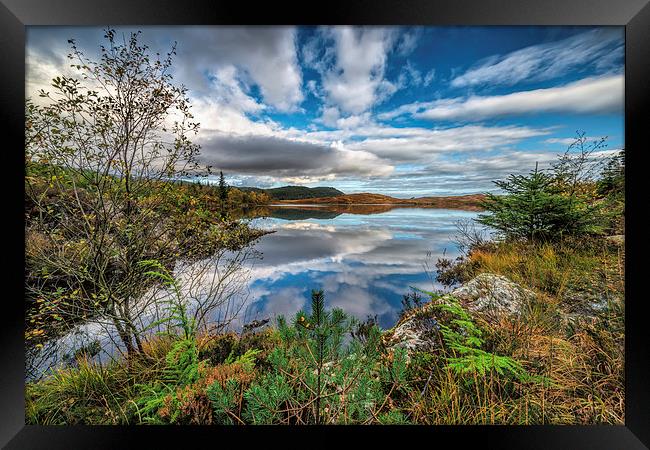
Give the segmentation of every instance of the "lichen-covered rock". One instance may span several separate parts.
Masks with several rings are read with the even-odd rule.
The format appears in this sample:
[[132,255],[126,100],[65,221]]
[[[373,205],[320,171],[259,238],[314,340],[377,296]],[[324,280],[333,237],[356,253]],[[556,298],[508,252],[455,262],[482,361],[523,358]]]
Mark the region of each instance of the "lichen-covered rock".
[[393,348],[405,348],[408,352],[417,351],[432,351],[439,347],[440,343],[439,326],[430,309],[425,306],[418,311],[409,315],[396,326],[389,340],[389,346]]
[[451,295],[460,300],[465,308],[470,312],[474,312],[483,313],[491,316],[504,314],[509,315],[516,315],[520,314],[522,307],[535,297],[535,294],[531,291],[522,287],[503,276],[487,273],[483,273],[451,292]]
[[416,351],[425,351],[429,352],[438,349],[442,344],[442,338],[440,332],[440,327],[436,315],[436,311],[432,303],[427,303],[407,312],[398,323],[393,330],[384,337],[388,339],[387,345],[392,348],[405,348],[410,353]]
[[[452,296],[460,301],[464,308],[471,314],[480,315],[487,319],[498,317],[504,315],[519,315],[526,304],[536,296],[533,292],[524,288],[502,276],[486,273],[478,276],[440,299],[443,303],[446,297]],[[385,342],[389,348],[406,348],[409,353],[417,351],[434,351],[442,345],[440,326],[437,320],[436,311],[430,302],[409,312],[397,325],[393,330],[385,335]]]

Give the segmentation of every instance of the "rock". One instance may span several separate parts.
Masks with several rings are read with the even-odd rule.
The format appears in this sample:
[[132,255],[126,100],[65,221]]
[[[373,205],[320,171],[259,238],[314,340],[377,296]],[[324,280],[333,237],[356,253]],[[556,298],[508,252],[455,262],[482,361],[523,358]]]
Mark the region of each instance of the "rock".
[[451,295],[460,300],[465,308],[470,312],[474,312],[483,313],[491,316],[504,314],[509,315],[517,315],[521,312],[522,306],[526,304],[536,295],[531,291],[522,287],[503,276],[487,273],[483,273],[451,292]]
[[[472,314],[479,314],[487,319],[498,317],[504,314],[509,315],[519,315],[524,305],[535,296],[533,292],[524,288],[502,276],[486,273],[478,276],[441,298],[443,302],[447,296],[452,296],[459,300],[465,309]],[[389,348],[406,348],[409,353],[416,351],[433,351],[439,348],[442,344],[439,325],[436,319],[436,313],[430,302],[409,312],[397,325],[392,332],[386,335],[386,343]]]
[[625,243],[625,235],[611,235],[613,236],[609,236],[605,237],[605,239],[613,243],[620,245],[624,245]]
[[399,323],[392,333],[389,344],[391,348],[406,348],[409,353],[415,351],[430,351],[434,350],[440,346],[439,326],[436,320],[432,316],[429,309],[425,306],[421,310],[410,315]]

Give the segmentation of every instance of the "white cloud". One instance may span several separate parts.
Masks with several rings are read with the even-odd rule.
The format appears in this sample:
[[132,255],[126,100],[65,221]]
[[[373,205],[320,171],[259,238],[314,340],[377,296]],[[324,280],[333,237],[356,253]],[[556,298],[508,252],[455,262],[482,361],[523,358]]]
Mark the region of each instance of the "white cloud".
[[[574,136],[575,137],[559,138],[551,138],[544,140],[545,143],[554,144],[559,144],[567,146],[576,143],[578,137]],[[585,138],[588,142],[597,141],[601,139],[605,138],[605,136],[597,137],[585,136]]]
[[213,99],[218,103],[225,106],[230,106],[235,110],[247,113],[256,113],[266,108],[265,105],[260,103],[255,99],[244,92],[244,86],[240,79],[236,67],[230,65],[218,68],[211,74],[214,78],[211,87],[210,94],[205,97]]
[[434,79],[435,79],[436,71],[435,69],[432,69],[428,72],[427,72],[424,78],[424,83],[423,81],[424,86],[429,86]]
[[323,109],[320,119],[317,119],[326,126],[331,127],[335,127],[337,123],[340,118],[340,113],[337,107],[327,107],[326,105]]
[[179,57],[178,66],[183,72],[191,71],[197,76],[201,76],[202,68],[213,71],[223,64],[238,66],[253,83],[257,85],[265,102],[282,111],[294,111],[304,98],[301,88],[302,74],[297,60],[296,35],[295,27],[273,27],[193,27],[183,28],[183,34],[178,37],[180,45],[178,53]]
[[408,55],[414,51],[416,47],[421,34],[421,28],[416,28],[412,31],[403,33],[397,45],[396,49],[398,54],[404,56]]
[[422,84],[423,80],[421,73],[410,61],[407,61],[407,63],[404,69],[405,69],[407,73],[408,73],[412,83],[417,86]]
[[258,317],[273,318],[278,315],[282,315],[291,320],[294,314],[306,306],[307,301],[301,289],[294,287],[287,287],[276,290],[272,293],[268,294],[262,310],[258,312]]
[[230,103],[222,103],[218,98],[206,97],[191,98],[192,107],[191,111],[194,116],[196,121],[200,124],[199,135],[199,139],[208,137],[213,133],[253,134],[268,135],[276,133],[279,125],[269,120],[251,120],[241,108],[247,106],[254,109],[257,108],[252,104],[248,105],[249,101],[246,99],[242,99],[238,102],[230,100]]
[[511,126],[493,127],[470,125],[467,126],[432,130],[420,129],[420,133],[404,136],[387,137],[383,138],[374,137],[348,144],[349,149],[366,151],[396,163],[425,163],[437,154],[495,149],[514,144],[528,138],[548,134],[551,130],[526,127]]
[[450,85],[454,87],[463,87],[490,84],[512,85],[524,81],[537,81],[550,79],[564,75],[570,71],[576,69],[580,70],[594,66],[601,69],[610,69],[609,65],[615,63],[612,59],[613,52],[620,56],[620,49],[623,43],[624,36],[621,28],[601,28],[582,33],[559,41],[530,46],[510,53],[503,56],[492,56],[477,66],[454,78]]
[[[417,167],[404,171],[397,170],[385,178],[370,180],[357,187],[343,190],[347,192],[377,191],[398,197],[405,198],[413,196],[451,195],[475,193],[499,190],[492,181],[506,178],[509,174],[524,174],[535,168],[535,164],[539,163],[539,169],[547,169],[552,161],[557,161],[557,152],[545,150],[522,150],[507,148],[484,151],[478,150],[460,156],[457,152],[430,154],[420,160],[415,160]],[[615,151],[607,151],[608,155]]]
[[403,67],[395,87],[401,88],[409,85],[416,86],[429,86],[435,78],[435,68],[430,70],[424,74],[418,69],[415,66],[411,61],[407,61],[406,65]]
[[346,112],[356,114],[366,111],[379,101],[386,98],[397,90],[393,84],[384,79],[387,56],[394,44],[396,35],[395,29],[379,28],[331,27],[324,34],[335,42],[335,61],[334,66],[328,69],[323,75],[322,84],[330,102]]
[[516,92],[510,94],[490,96],[475,96],[436,100],[431,102],[420,102],[404,105],[394,110],[377,115],[380,119],[387,120],[406,114],[417,118],[433,120],[480,120],[497,116],[552,112],[585,114],[619,112],[624,109],[624,75],[608,76],[587,78],[558,87]]
[[[401,196],[407,191],[427,193],[476,192],[513,164],[526,164],[522,153],[512,153],[512,147],[529,138],[550,135],[553,127],[468,125],[445,128],[418,126],[396,126],[376,121],[411,118],[445,121],[477,121],[503,116],[549,112],[591,114],[623,110],[623,75],[612,75],[588,78],[562,86],[490,96],[464,96],[408,104],[375,116],[371,109],[407,86],[429,86],[436,78],[436,71],[418,60],[405,61],[396,80],[387,80],[388,58],[412,52],[419,36],[417,31],[401,34],[398,28],[360,27],[324,27],[296,53],[296,29],[289,27],[145,27],[142,36],[155,52],[167,50],[172,39],[180,43],[173,68],[174,80],[188,86],[194,116],[201,126],[196,142],[202,145],[203,161],[250,185],[272,185],[280,182],[305,184],[335,181],[337,186],[352,186],[349,191],[379,191]],[[28,31],[26,92],[48,85],[53,76],[69,72],[66,39],[77,37],[82,48],[96,52],[102,33],[96,29],[68,28],[54,39],[52,34]],[[510,83],[534,69],[546,77],[571,67],[556,43],[532,47],[486,61],[454,80],[469,87],[487,80]],[[608,33],[587,32],[575,38],[573,48],[581,51],[573,59],[591,60],[598,70],[608,71],[621,57],[621,48]],[[319,118],[298,127],[268,119],[268,112],[300,112],[303,79],[297,60],[320,73],[320,77],[306,81],[304,90],[321,102]],[[497,81],[502,61],[518,61],[522,61],[510,78]],[[609,43],[612,51],[593,60],[600,50],[594,42],[599,36]],[[562,136],[553,136],[547,144],[566,144]],[[535,67],[535,56],[546,65]]]
[[[142,27],[142,40],[151,46],[151,52],[167,53],[173,41],[177,41],[177,54],[174,59],[173,72],[175,81],[187,85],[194,96],[209,94],[212,86],[205,74],[210,72],[214,73],[230,66],[237,67],[237,77],[247,83],[257,85],[264,102],[281,111],[295,111],[303,100],[302,85],[302,73],[297,60],[296,31],[294,27],[275,26],[269,27],[258,26],[254,27],[195,26],[191,27]],[[28,54],[34,53],[42,56],[27,74],[28,89],[32,80],[43,76],[37,67],[45,63],[54,65],[59,69],[67,66],[70,62],[64,57],[69,51],[66,39],[75,38],[79,47],[89,55],[97,55],[103,32],[97,27],[64,28],[57,35],[62,39],[53,41],[50,29],[28,28]],[[130,33],[133,28],[117,27],[117,33]],[[28,58],[28,67],[32,59],[31,54]]]

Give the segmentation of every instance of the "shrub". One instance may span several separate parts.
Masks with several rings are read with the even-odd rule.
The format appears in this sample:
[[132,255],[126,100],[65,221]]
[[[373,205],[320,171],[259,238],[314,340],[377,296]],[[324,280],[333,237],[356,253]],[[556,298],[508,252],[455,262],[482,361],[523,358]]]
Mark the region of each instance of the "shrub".
[[499,195],[488,193],[483,204],[488,213],[479,215],[476,220],[480,223],[498,230],[506,239],[556,240],[564,236],[595,232],[600,231],[598,212],[598,208],[587,203],[576,195],[568,195],[559,188],[551,175],[544,173],[536,169],[527,175],[510,175],[507,179],[493,182],[506,193]]
[[[386,416],[380,416],[391,393],[408,391],[406,380],[406,355],[401,349],[383,359],[380,349],[380,332],[374,320],[360,324],[338,309],[325,311],[323,291],[312,291],[312,311],[309,315],[302,311],[298,312],[290,325],[282,316],[277,319],[280,344],[268,354],[267,362],[271,369],[253,381],[243,393],[243,405],[237,401],[237,393],[241,391],[241,385],[232,381],[214,384],[208,389],[216,415],[229,422],[233,420],[234,409],[242,409],[241,415],[234,420],[256,424],[307,424],[393,422],[402,420],[397,410]],[[355,330],[355,334],[351,341],[345,342],[346,335]]]

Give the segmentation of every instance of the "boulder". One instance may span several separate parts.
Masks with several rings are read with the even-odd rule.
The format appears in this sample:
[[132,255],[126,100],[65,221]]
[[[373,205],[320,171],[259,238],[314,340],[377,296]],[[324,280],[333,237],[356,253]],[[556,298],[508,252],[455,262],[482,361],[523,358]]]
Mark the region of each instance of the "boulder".
[[[519,315],[524,305],[535,296],[533,292],[524,288],[502,276],[484,273],[478,276],[443,297],[450,296],[457,298],[468,312],[482,316],[487,319],[498,317],[502,315]],[[428,303],[411,311],[399,321],[395,328],[384,337],[389,348],[406,348],[409,353],[416,351],[434,351],[442,345],[442,341],[439,330],[440,326],[436,319],[435,309]]]
[[431,313],[431,309],[425,306],[420,309],[420,310],[408,315],[407,317],[400,321],[393,331],[389,341],[390,348],[405,348],[409,353],[415,351],[430,351],[434,350],[440,346],[441,340],[439,333],[439,325]]
[[519,315],[523,306],[535,297],[535,294],[531,291],[522,287],[503,276],[487,273],[483,273],[451,292],[451,295],[460,300],[464,307],[470,312],[481,313],[489,316],[504,315]]

